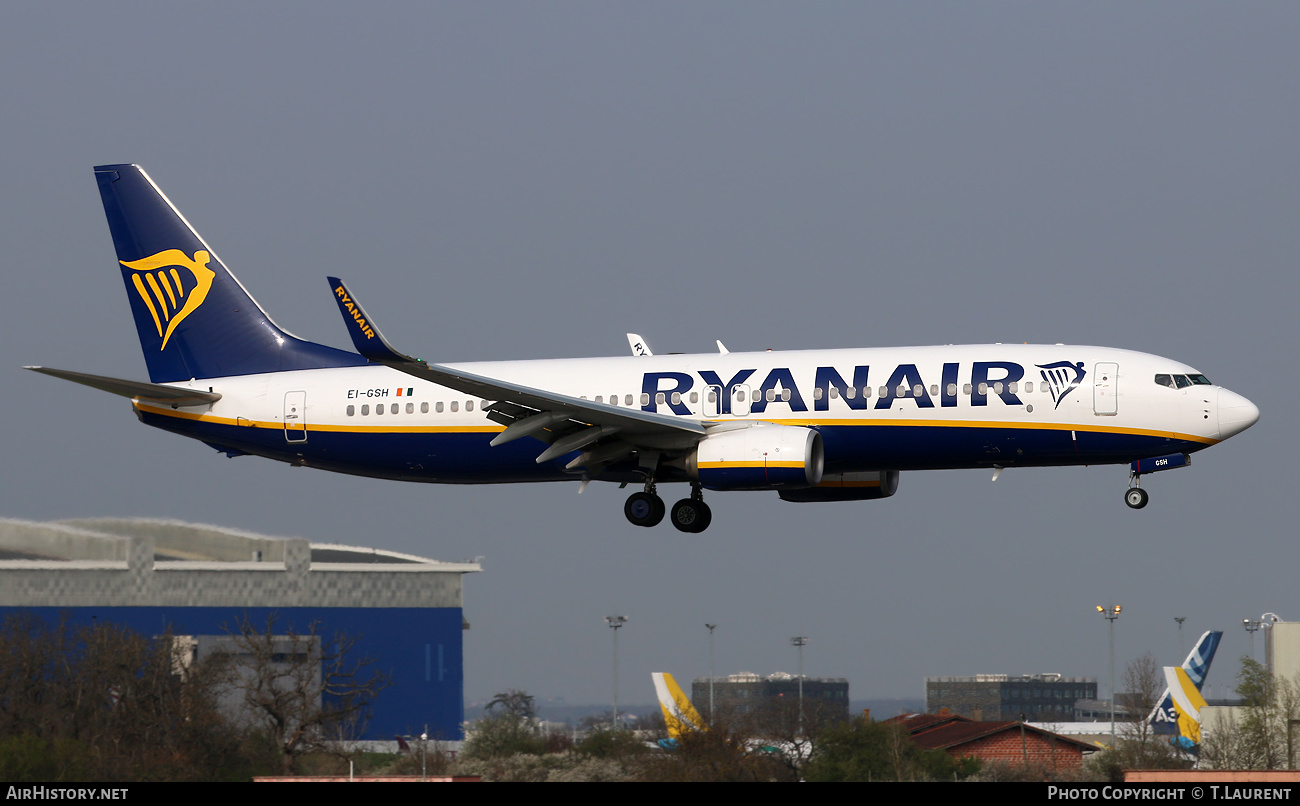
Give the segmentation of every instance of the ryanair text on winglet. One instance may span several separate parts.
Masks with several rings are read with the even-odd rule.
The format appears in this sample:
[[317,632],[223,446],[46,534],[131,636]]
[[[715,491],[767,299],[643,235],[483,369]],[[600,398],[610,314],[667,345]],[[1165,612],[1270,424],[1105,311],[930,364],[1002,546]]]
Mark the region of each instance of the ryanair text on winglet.
[[362,316],[360,312],[353,303],[350,297],[343,286],[340,285],[334,289],[336,295],[341,299],[341,304],[350,312],[354,320],[357,324],[361,332],[369,339],[373,338],[375,334],[373,330]]

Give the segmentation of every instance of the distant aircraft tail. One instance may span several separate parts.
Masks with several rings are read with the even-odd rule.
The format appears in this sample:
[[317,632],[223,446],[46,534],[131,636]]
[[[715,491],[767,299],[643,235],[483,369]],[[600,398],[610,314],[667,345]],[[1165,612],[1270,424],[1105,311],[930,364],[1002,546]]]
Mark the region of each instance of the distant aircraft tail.
[[679,741],[684,734],[707,729],[704,722],[671,674],[667,673],[652,673],[652,677],[665,720],[670,738]]
[[299,339],[276,325],[138,165],[98,165],[94,170],[151,380],[155,383],[301,369],[361,365],[367,362],[361,356]]
[[1202,635],[1181,667],[1166,667],[1167,686],[1149,717],[1153,733],[1180,737],[1182,745],[1199,743],[1199,708],[1205,704],[1199,693],[1203,685],[1222,637],[1222,631],[1207,631]]

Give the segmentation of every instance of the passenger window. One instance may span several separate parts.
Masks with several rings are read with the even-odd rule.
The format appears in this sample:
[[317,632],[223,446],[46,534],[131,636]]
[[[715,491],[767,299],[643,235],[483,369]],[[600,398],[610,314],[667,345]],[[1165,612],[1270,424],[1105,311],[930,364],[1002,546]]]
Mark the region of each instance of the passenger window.
[[414,405],[411,401],[406,404],[406,414],[414,414]]
[[465,406],[465,411],[469,412],[474,410],[474,400],[467,400]]
[[746,394],[743,389],[736,389],[735,392],[736,399],[739,403],[745,401]]
[[947,385],[947,392],[948,396],[956,396],[957,392],[957,386],[954,382]]
[[924,389],[923,385],[919,384],[915,384],[912,391],[914,396],[919,398],[924,393]]
[[671,393],[670,401],[674,405],[679,405],[681,402],[681,396],[679,392],[675,391]]
[[1001,395],[1003,391],[1003,383],[1000,381],[993,383],[993,389],[996,394]]
[[392,403],[390,409],[390,413],[395,415],[399,413],[399,403]]
[[385,410],[384,404],[377,404],[375,407],[375,415],[382,415]]
[[1016,394],[1018,390],[1018,383],[1014,382],[1008,383],[1008,391],[1012,394]]
[[978,387],[978,393],[981,395],[986,395],[988,392],[988,387],[987,383],[980,383]]
[[939,393],[939,389],[938,385],[933,384],[931,385],[930,394],[933,396],[937,396]]
[[[814,389],[813,398],[816,402],[822,400],[823,396],[823,392],[822,388],[818,387]],[[832,392],[834,391],[832,388]]]
[[896,391],[898,397],[906,397],[908,394],[908,390],[906,386],[902,384],[900,384]]
[[856,387],[847,387],[845,390],[845,399],[851,400],[856,398]]
[[426,415],[429,411],[429,405],[427,401],[421,403],[421,413]]
[[690,404],[697,404],[699,400],[698,392],[691,391],[690,396]]
[[363,404],[361,408],[361,412],[362,416],[367,416],[370,412],[370,408],[368,404]]
[[969,383],[963,385],[963,394],[968,395],[972,394],[972,385]]
[[662,405],[666,402],[665,393],[661,392],[657,392],[655,398],[656,404]]
[[884,386],[881,386],[878,391],[879,397],[888,397],[888,387]]
[[450,401],[450,412],[454,413],[458,412],[459,408],[459,401]]
[[595,402],[599,403],[603,403],[603,397],[602,395],[598,395],[596,396],[595,397]]
[[348,405],[346,409],[346,414],[350,417],[355,415],[355,405]]
[[868,398],[872,397],[872,388],[868,386],[864,386],[862,391],[864,398]]
[[707,401],[710,403],[717,403],[717,393],[711,388],[707,395]]
[[617,406],[619,403],[619,398],[617,394],[609,396],[609,401],[611,405]]
[[643,393],[640,395],[641,405],[648,405],[650,401],[650,397],[648,393]]
[[[837,387],[832,386],[829,390],[829,396],[831,400],[838,399],[839,395],[839,391]],[[821,391],[819,387],[815,394],[815,399],[822,399],[818,395]]]
[[[633,406],[633,394],[625,394],[625,406]],[[648,403],[648,399],[644,402]],[[643,397],[647,397],[644,394]]]
[[436,413],[443,413],[444,409],[444,402],[440,401],[435,403],[435,409]]
[[792,394],[791,390],[787,389],[783,389],[781,393],[781,400],[788,403],[791,399]]

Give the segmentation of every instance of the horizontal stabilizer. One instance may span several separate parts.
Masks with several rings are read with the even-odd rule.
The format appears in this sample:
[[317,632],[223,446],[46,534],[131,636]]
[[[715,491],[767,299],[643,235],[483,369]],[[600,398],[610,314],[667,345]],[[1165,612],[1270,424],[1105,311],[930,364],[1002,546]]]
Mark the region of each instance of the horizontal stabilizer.
[[128,398],[160,402],[172,406],[193,406],[213,403],[221,399],[222,395],[218,393],[108,377],[36,366],[27,366],[26,369],[83,385]]

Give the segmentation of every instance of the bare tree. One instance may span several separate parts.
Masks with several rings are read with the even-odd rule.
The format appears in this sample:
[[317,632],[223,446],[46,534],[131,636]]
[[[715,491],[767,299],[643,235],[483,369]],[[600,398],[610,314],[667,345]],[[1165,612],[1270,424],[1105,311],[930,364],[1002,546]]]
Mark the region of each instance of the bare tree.
[[245,617],[230,632],[231,638],[227,648],[227,681],[249,727],[260,729],[278,749],[284,773],[295,772],[298,758],[310,750],[330,750],[328,743],[342,742],[361,730],[372,699],[391,684],[389,676],[374,668],[374,658],[355,656],[356,637],[336,633],[328,642],[321,637],[319,622],[311,622],[302,633],[289,624],[281,626],[275,613],[268,616],[264,629]]
[[518,719],[531,720],[536,716],[535,697],[524,691],[511,688],[503,692],[497,693],[484,709],[489,712],[493,712],[499,708],[507,714]]

